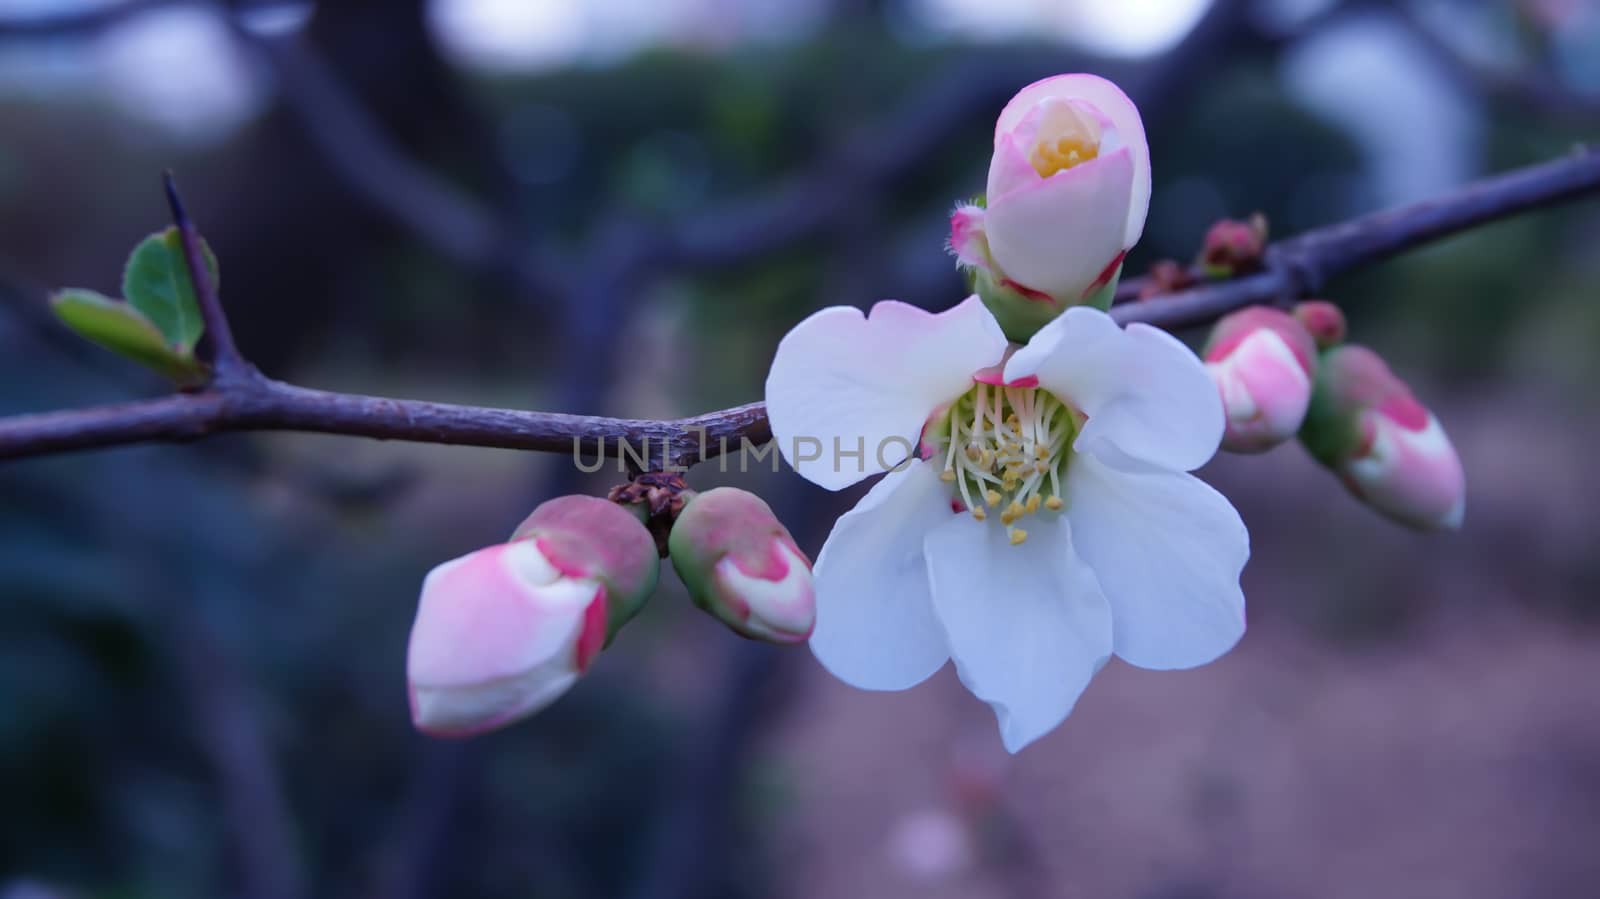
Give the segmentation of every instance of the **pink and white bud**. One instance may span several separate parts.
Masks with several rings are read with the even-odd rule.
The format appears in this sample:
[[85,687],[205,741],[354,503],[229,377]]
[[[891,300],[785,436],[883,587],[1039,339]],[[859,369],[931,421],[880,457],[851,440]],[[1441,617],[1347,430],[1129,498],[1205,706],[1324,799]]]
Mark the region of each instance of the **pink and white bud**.
[[1323,354],[1313,400],[1301,438],[1312,454],[1335,471],[1351,493],[1392,519],[1420,530],[1457,529],[1464,519],[1465,477],[1459,457],[1436,417],[1422,405],[1376,353],[1362,346],[1344,345]]
[[439,565],[426,576],[408,650],[407,675],[413,725],[434,736],[467,736],[500,727],[539,711],[566,692],[653,588],[659,565],[652,538],[637,519],[617,505],[591,497],[565,497],[540,505],[510,542],[491,546]]
[[425,580],[410,643],[407,664],[413,722],[418,729],[437,736],[465,736],[498,727],[542,709],[570,688],[605,643],[605,589],[594,579],[564,577],[539,550],[536,541],[524,540],[489,547],[436,567]]
[[[1006,291],[1008,300],[1041,303],[1055,311],[1095,299],[1118,274],[1123,256],[1142,234],[1151,190],[1149,151],[1138,109],[1114,84],[1091,74],[1067,74],[1041,80],[1021,90],[1001,112],[997,124],[984,206],[962,206],[952,217],[951,248],[961,262],[987,276],[992,292]],[[1007,334],[1014,340],[1026,340],[1031,334]]]
[[1258,306],[1235,312],[1218,322],[1202,354],[1207,370],[1222,396],[1226,419],[1222,448],[1237,453],[1261,453],[1294,437],[1306,416],[1316,369],[1316,351],[1311,337],[1292,316],[1274,308]]
[[798,643],[809,638],[815,623],[815,603],[810,562],[765,502],[750,492],[722,486],[695,496],[678,516],[669,538],[670,559],[696,604],[743,636],[779,643]]
[[1350,491],[1390,517],[1421,530],[1459,529],[1463,521],[1465,504],[1464,473],[1456,451],[1435,415],[1415,403],[1405,411],[1391,407],[1365,411],[1361,426],[1367,437],[1366,451],[1348,458],[1342,470]]

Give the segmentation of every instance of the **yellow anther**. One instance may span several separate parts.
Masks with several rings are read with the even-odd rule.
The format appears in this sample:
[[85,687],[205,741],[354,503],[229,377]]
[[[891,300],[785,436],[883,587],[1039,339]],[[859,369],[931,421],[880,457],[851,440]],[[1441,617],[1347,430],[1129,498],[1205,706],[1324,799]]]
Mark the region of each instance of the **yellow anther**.
[[1098,146],[1085,138],[1063,137],[1052,142],[1042,141],[1035,148],[1031,161],[1041,176],[1047,178],[1056,173],[1096,158],[1099,150]]
[[956,472],[952,469],[944,469],[940,475],[940,480],[947,483],[955,482],[956,478]]
[[980,460],[982,454],[980,448],[973,444],[968,444],[964,451],[966,458],[970,461],[976,462]]
[[995,463],[996,455],[994,451],[990,449],[984,449],[979,464],[986,469],[992,469]]
[[991,506],[996,506],[1000,503],[1002,498],[999,492],[991,488],[985,492],[984,497],[987,504]]
[[1041,497],[1036,494],[1029,498],[1025,508],[1028,514],[1033,514],[1037,512],[1041,503]]
[[1035,447],[1034,454],[1038,460],[1047,460],[1051,455],[1049,447],[1043,444],[1036,444]]
[[1051,496],[1044,501],[1044,506],[1051,511],[1060,511],[1065,505],[1064,501],[1058,496]]
[[1102,135],[1102,127],[1099,121],[1085,110],[1068,103],[1058,103],[1044,110],[1037,132],[1037,141],[1030,155],[1030,161],[1042,177],[1048,177],[1058,172],[1096,158],[1099,152]]
[[987,517],[987,511],[982,507],[974,507],[971,511],[974,518],[979,521],[984,521]]
[[1028,531],[1019,528],[1017,529],[1012,529],[1009,533],[1010,544],[1014,546],[1020,545],[1027,539]]
[[1014,499],[1005,511],[1015,519],[1022,517],[1026,512],[1026,508],[1019,502]]

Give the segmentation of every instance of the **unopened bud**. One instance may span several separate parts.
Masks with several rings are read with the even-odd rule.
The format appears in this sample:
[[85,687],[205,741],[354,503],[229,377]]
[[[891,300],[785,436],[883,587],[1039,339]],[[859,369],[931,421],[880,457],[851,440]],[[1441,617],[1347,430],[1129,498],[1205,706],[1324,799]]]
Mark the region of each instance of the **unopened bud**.
[[1162,259],[1152,264],[1138,292],[1138,298],[1142,300],[1183,290],[1197,283],[1197,279],[1189,268],[1172,259]]
[[1291,315],[1271,307],[1255,306],[1234,313],[1218,321],[1201,355],[1222,397],[1226,419],[1222,448],[1233,452],[1250,453],[1265,451],[1294,437],[1306,415],[1316,369],[1316,351],[1311,337]]
[[1084,305],[1105,309],[1110,303],[1125,255],[1142,234],[1150,198],[1150,158],[1142,121],[1132,101],[1110,82],[1090,74],[1067,74],[1043,79],[1024,88],[1000,111],[983,204],[964,204],[952,215],[950,245],[961,265],[977,272],[974,287],[1012,342],[1025,343],[1040,327],[1071,306]]
[[437,566],[426,576],[408,650],[407,673],[413,723],[419,730],[438,736],[465,736],[497,728],[536,712],[564,694],[654,587],[659,565],[654,543],[643,525],[622,508],[597,498],[573,496],[547,501],[534,511],[510,542],[494,545]]
[[1465,490],[1464,473],[1457,453],[1435,416],[1422,405],[1376,353],[1364,347],[1345,344],[1322,355],[1311,407],[1300,437],[1313,456],[1338,474],[1351,493],[1390,518],[1419,530],[1458,529],[1464,517]]
[[539,547],[563,573],[571,576],[596,578],[606,586],[608,594],[607,643],[642,607],[656,586],[660,565],[653,538],[636,515],[618,504],[590,496],[572,495],[549,500],[537,507],[519,526],[511,539],[537,539]]
[[1260,269],[1267,240],[1268,229],[1265,217],[1258,213],[1246,221],[1224,219],[1214,223],[1206,233],[1199,263],[1209,276],[1216,278],[1230,277]]
[[695,603],[743,636],[780,643],[796,643],[808,639],[815,624],[815,602],[810,563],[764,500],[746,491],[722,486],[696,495],[684,508],[673,527],[669,542],[671,561]]
[[1320,350],[1327,350],[1343,342],[1345,338],[1347,329],[1345,317],[1339,307],[1329,301],[1311,300],[1296,304],[1292,311],[1293,316],[1306,330],[1311,336]]

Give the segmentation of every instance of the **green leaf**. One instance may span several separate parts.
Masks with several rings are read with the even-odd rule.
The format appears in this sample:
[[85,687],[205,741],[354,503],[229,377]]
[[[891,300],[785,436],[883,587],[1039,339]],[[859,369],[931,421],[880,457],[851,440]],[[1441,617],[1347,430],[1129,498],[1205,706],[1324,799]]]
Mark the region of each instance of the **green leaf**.
[[162,334],[148,318],[130,304],[83,289],[65,289],[51,296],[51,306],[56,315],[71,329],[88,340],[156,370],[182,384],[194,384],[204,380],[205,369],[189,352],[177,350],[168,345]]
[[[186,355],[192,351],[204,329],[195,291],[184,256],[180,234],[175,226],[151,235],[141,242],[130,255],[124,273],[123,292],[128,302],[148,319],[180,354]],[[219,283],[218,263],[203,239],[201,245],[214,286]]]

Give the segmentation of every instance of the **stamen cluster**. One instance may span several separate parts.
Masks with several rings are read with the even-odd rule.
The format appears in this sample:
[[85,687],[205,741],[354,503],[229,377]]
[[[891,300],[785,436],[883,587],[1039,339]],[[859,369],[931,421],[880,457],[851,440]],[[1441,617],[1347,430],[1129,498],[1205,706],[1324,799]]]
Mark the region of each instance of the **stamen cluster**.
[[1030,162],[1042,177],[1047,177],[1098,157],[1099,145],[1089,139],[1074,137],[1062,137],[1052,141],[1042,141],[1035,147]]
[[1029,534],[1016,523],[1043,508],[1056,513],[1065,507],[1060,488],[1071,454],[1071,443],[1083,418],[1050,392],[1036,388],[993,385],[979,382],[930,424],[944,465],[940,478],[953,486],[954,496],[980,522],[994,512],[1006,528],[1013,546],[1022,544]]

